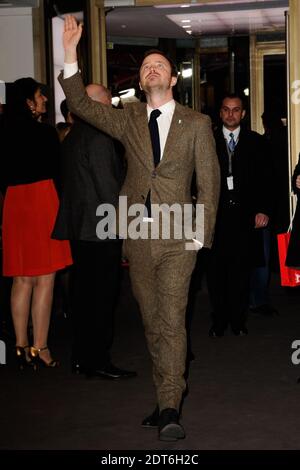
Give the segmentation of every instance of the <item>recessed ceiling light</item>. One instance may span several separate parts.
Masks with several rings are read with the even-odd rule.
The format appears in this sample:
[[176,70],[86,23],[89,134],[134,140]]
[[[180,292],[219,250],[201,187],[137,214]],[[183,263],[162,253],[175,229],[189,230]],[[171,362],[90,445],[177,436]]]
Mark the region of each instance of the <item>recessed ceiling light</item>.
[[191,20],[185,19],[180,21],[183,23],[190,23]]
[[187,30],[185,31],[189,34],[192,34],[192,31],[191,30]]
[[182,28],[190,28],[190,25],[182,25]]

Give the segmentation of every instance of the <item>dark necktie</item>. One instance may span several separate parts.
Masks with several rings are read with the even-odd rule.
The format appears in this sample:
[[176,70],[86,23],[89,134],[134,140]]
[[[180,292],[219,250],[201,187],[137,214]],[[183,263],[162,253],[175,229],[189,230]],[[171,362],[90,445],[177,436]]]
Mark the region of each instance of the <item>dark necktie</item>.
[[[155,167],[159,164],[160,160],[160,145],[159,132],[157,120],[158,116],[162,113],[157,109],[156,109],[151,112],[150,117],[149,123],[148,123],[151,140],[152,145],[154,165]],[[148,217],[151,217],[151,201],[150,196],[151,198],[150,191],[149,190],[145,203],[145,205],[147,209],[148,213]]]
[[155,167],[159,164],[161,155],[160,146],[159,131],[158,126],[157,119],[161,113],[161,111],[157,109],[156,109],[152,111],[150,115],[150,119],[148,124],[151,138],[153,154],[154,163]]
[[229,135],[231,139],[230,140],[228,144],[229,150],[233,153],[235,148],[236,142],[235,144],[234,135],[231,131],[231,133]]

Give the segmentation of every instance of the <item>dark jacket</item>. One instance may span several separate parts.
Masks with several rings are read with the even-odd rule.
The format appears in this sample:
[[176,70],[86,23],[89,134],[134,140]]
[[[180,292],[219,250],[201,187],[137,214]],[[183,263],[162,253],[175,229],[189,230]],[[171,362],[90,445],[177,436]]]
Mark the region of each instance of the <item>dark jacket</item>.
[[122,161],[116,151],[113,139],[90,125],[77,119],[62,144],[62,170],[61,174],[62,186],[60,206],[52,237],[58,239],[94,241],[99,241],[96,232],[96,226],[100,219],[96,214],[97,207],[101,204],[108,203],[117,206],[119,193],[123,180],[124,175]]
[[221,191],[216,223],[215,238],[214,245],[219,246],[224,245],[224,227],[227,232],[228,216],[229,214],[228,209],[232,201],[235,205],[235,211],[236,217],[230,222],[235,224],[232,228],[233,232],[238,234],[238,239],[239,249],[248,252],[254,266],[264,265],[263,245],[262,230],[254,228],[255,224],[255,214],[262,213],[270,216],[272,204],[271,201],[270,186],[271,176],[268,165],[268,154],[264,138],[255,132],[250,131],[241,127],[239,138],[232,159],[232,171],[234,183],[234,191],[228,191],[227,182],[229,163],[229,157],[223,132],[223,128],[221,127],[215,132],[216,145],[221,171]]
[[[234,197],[236,201],[242,208],[242,212],[246,226],[254,227],[254,218],[257,213],[263,213],[270,216],[271,209],[270,180],[272,176],[269,172],[268,163],[268,153],[264,139],[258,133],[241,128],[238,142],[236,146],[232,162],[232,169],[234,180]],[[228,163],[229,159],[226,146],[226,142],[224,137],[222,128],[219,128],[215,134],[218,155],[221,171],[221,189],[219,209],[228,202],[227,178],[228,172]]]
[[0,188],[4,193],[8,186],[12,186],[24,184],[29,184],[48,179],[53,179],[56,181],[58,174],[59,157],[60,151],[59,142],[56,130],[49,125],[38,122],[31,118],[25,119],[20,119],[16,118],[15,120],[3,120],[0,130],[1,153],[0,166]]

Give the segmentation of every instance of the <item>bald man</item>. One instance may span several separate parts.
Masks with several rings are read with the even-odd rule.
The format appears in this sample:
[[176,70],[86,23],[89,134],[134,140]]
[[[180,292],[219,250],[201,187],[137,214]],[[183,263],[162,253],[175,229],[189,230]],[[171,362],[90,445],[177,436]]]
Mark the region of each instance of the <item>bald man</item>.
[[[62,144],[62,190],[60,207],[52,237],[59,239],[66,239],[71,241],[72,252],[74,263],[72,267],[70,283],[71,310],[73,331],[72,364],[72,372],[83,373],[89,378],[119,379],[134,377],[137,373],[118,368],[112,364],[110,354],[113,335],[113,314],[119,288],[119,274],[121,254],[121,245],[118,239],[99,240],[96,234],[96,227],[100,220],[96,213],[97,207],[101,204],[111,204],[116,207],[124,175],[122,162],[116,151],[113,139],[90,125],[75,117],[75,122]],[[109,89],[97,84],[91,84],[86,87],[87,94],[94,100],[111,107],[111,95]]]

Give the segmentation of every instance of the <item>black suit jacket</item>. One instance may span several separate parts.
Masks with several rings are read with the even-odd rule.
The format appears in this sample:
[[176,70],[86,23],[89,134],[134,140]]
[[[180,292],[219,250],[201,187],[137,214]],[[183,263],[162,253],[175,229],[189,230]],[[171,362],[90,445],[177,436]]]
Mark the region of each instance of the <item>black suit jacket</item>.
[[[270,216],[272,201],[270,190],[270,182],[271,178],[269,160],[270,156],[265,142],[262,136],[255,132],[242,128],[239,137],[232,160],[232,170],[234,181],[234,197],[241,207],[241,212],[244,222],[253,227],[256,213],[263,213]],[[217,150],[221,171],[221,189],[219,209],[226,205],[228,201],[227,181],[228,171],[228,160],[229,160],[222,128],[219,128],[215,135]]]
[[103,203],[109,203],[116,207],[118,202],[118,197],[124,178],[124,171],[121,157],[117,154],[114,142],[112,138],[88,124],[77,119],[62,144],[62,161],[61,170],[62,187],[60,205],[52,237],[58,239],[93,241],[99,241],[96,232],[96,226],[100,219],[96,214],[97,207]]
[[[226,249],[226,242],[224,238],[224,226],[226,229],[226,234],[230,230],[239,234],[238,239],[239,249],[249,251],[251,260],[254,265],[262,265],[264,261],[262,233],[260,229],[254,229],[255,223],[255,216],[258,212],[270,216],[272,203],[270,191],[270,182],[272,177],[269,167],[269,154],[264,139],[260,135],[255,132],[242,128],[240,132],[239,139],[232,158],[232,171],[234,182],[234,191],[229,193],[227,189],[228,164],[229,159],[222,127],[215,134],[217,152],[219,160],[221,172],[221,190],[216,225],[214,245]],[[228,208],[230,199],[236,201],[235,217],[231,220],[232,228],[228,227]]]

